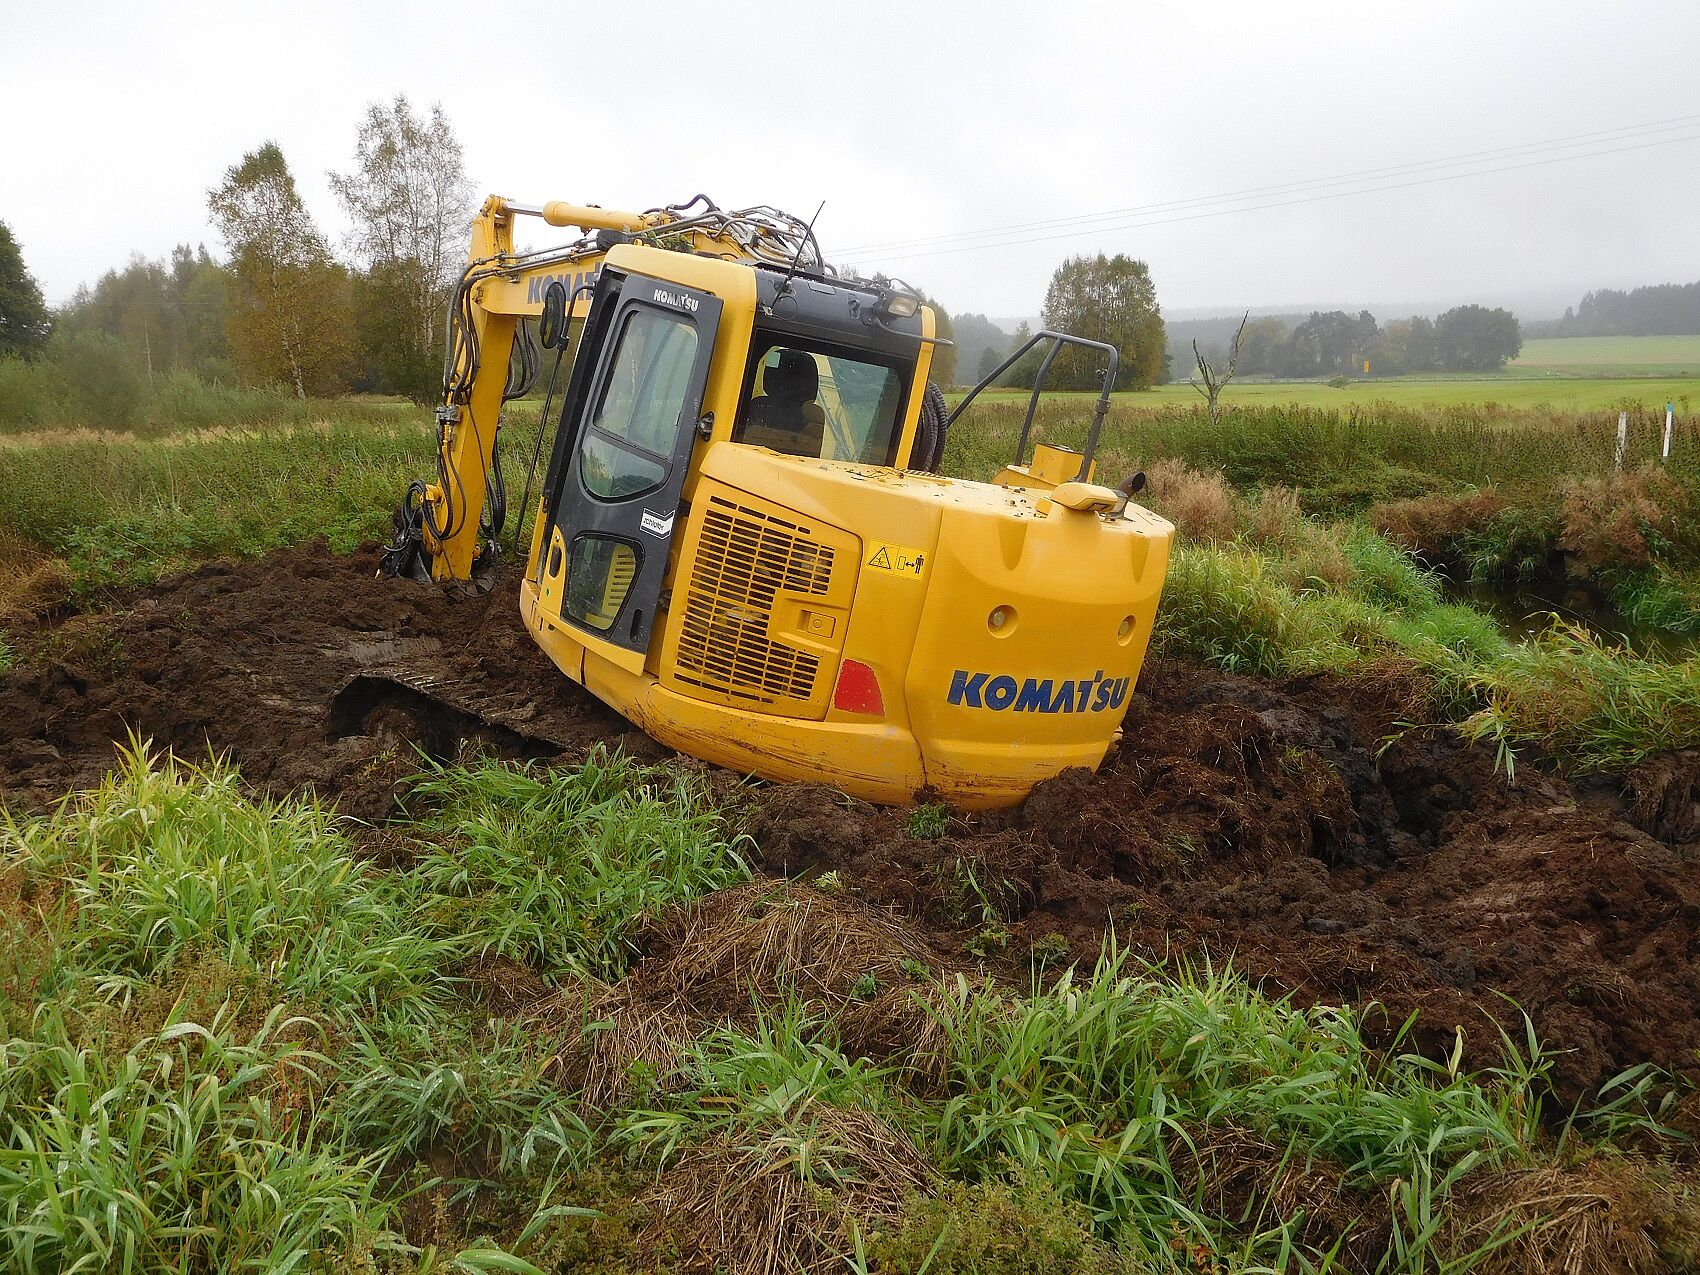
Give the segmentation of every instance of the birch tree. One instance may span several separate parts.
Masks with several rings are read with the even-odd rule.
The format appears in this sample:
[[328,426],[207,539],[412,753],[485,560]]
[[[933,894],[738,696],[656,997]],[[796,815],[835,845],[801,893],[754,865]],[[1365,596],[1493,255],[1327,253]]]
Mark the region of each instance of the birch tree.
[[430,395],[431,370],[438,359],[448,292],[464,258],[467,231],[473,211],[474,187],[465,175],[462,149],[441,106],[434,104],[426,115],[417,114],[404,94],[387,103],[370,103],[357,137],[353,170],[329,175],[331,185],[354,225],[349,245],[367,275],[362,294],[382,303],[361,306],[361,343],[367,355],[405,393]]
[[284,380],[299,397],[343,389],[348,367],[350,322],[347,275],[331,257],[325,241],[301,199],[284,156],[275,143],[267,142],[228,170],[223,183],[209,194],[209,209],[229,249],[237,286],[227,320],[232,356],[248,380]]

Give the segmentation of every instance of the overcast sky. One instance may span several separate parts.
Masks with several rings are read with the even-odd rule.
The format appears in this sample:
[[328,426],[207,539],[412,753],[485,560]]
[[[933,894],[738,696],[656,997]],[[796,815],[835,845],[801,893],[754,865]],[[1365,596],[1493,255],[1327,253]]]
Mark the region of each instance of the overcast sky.
[[[246,150],[275,138],[333,244],[347,231],[324,174],[349,165],[364,104],[400,93],[446,107],[480,191],[642,208],[706,192],[725,206],[770,202],[807,217],[825,200],[818,232],[829,258],[897,272],[957,311],[1034,315],[1056,262],[1075,252],[1125,252],[1147,260],[1166,312],[1334,302],[1389,305],[1484,300],[1549,311],[1591,287],[1700,279],[1700,98],[1691,63],[1700,43],[1700,7],[1691,0],[1374,3],[1021,3],[860,0],[856,3],[611,4],[177,3],[0,0],[0,208],[52,304],[136,253],[160,257],[177,241],[208,241],[205,193]],[[1283,190],[1218,203],[1208,197],[1278,186]],[[1392,170],[1341,185],[1322,182],[1370,170]],[[939,237],[1028,226],[969,241]],[[1035,225],[1133,208],[1098,221]],[[1427,166],[1482,151],[1473,164]]]

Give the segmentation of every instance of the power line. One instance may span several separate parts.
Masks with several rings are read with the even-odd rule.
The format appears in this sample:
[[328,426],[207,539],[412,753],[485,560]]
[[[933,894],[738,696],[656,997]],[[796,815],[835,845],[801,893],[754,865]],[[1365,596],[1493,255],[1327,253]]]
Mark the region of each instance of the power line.
[[1657,121],[1433,159],[1222,193],[983,229],[852,246],[847,252],[852,254],[954,241],[1133,215],[1177,210],[1182,208],[1365,181],[1376,178],[1484,162],[1487,157],[1515,158],[1554,149],[1568,149],[1604,141],[1625,141],[1651,133],[1674,131],[1700,122],[1700,115],[1688,115]]
[[[1664,138],[1628,146],[1597,149],[1576,154],[1428,176],[1411,181],[1364,184],[1355,189],[1268,202],[1249,202],[1242,206],[1195,212],[1172,217],[1150,218],[1092,226],[1052,234],[1015,237],[1024,227],[1011,227],[999,232],[974,232],[986,236],[996,234],[1001,237],[983,242],[928,248],[924,246],[936,240],[912,240],[921,250],[890,252],[856,248],[840,254],[843,258],[876,256],[881,260],[904,260],[992,248],[1053,241],[1097,233],[1114,232],[1325,201],[1549,165],[1700,140],[1700,132],[1678,137]],[[1198,204],[1226,200],[1228,195],[1176,202]],[[1084,220],[1080,218],[1033,224],[1033,228]],[[1176,205],[1152,205],[1151,211]],[[1090,214],[1099,218],[1120,214]]]

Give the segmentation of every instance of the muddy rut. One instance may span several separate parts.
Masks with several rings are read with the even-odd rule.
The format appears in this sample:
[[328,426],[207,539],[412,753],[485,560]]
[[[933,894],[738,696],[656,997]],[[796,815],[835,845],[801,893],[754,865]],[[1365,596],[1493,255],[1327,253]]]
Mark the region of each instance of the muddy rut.
[[[880,810],[811,785],[752,789],[742,815],[772,874],[838,873],[865,900],[888,907],[938,949],[972,951],[1017,974],[1033,957],[1093,959],[1108,935],[1148,960],[1211,957],[1303,1002],[1367,1006],[1373,1037],[1389,1044],[1413,1011],[1418,1023],[1407,1042],[1438,1055],[1461,1028],[1474,1063],[1497,1061],[1500,1029],[1521,1041],[1524,1011],[1551,1056],[1556,1090],[1573,1101],[1636,1062],[1700,1072],[1700,755],[1659,757],[1630,775],[1576,785],[1526,763],[1508,786],[1490,754],[1437,727],[1411,728],[1411,690],[1396,680],[1256,682],[1190,666],[1153,662],[1132,697],[1123,740],[1096,775],[1074,771],[1040,787],[1018,810],[951,817],[935,839],[912,837],[906,812]],[[385,819],[417,747],[448,756],[468,734],[503,752],[567,758],[602,741],[657,759],[669,754],[556,673],[519,626],[512,577],[486,597],[459,597],[373,576],[375,552],[340,558],[312,546],[241,564],[214,564],[91,613],[8,617],[22,666],[0,677],[0,801],[27,811],[97,779],[131,732],[192,758],[228,752],[251,783],[277,793],[309,786],[369,823]],[[400,661],[423,662],[527,727],[527,740],[404,700],[373,702],[333,723],[327,705],[353,674]]]

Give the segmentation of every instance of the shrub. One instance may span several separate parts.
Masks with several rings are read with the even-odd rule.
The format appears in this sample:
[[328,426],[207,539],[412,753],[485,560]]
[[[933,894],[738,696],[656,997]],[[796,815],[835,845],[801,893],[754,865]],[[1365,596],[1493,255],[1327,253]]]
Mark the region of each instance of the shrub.
[[145,378],[121,342],[99,331],[87,330],[54,340],[49,353],[68,391],[66,406],[77,414],[78,422],[100,430],[127,430],[142,419],[147,393]]
[[1675,535],[1679,513],[1690,518],[1696,512],[1680,486],[1669,476],[1653,468],[1576,481],[1564,492],[1558,546],[1572,556],[1573,569],[1586,576],[1610,568],[1640,569],[1650,564],[1656,544],[1669,543]]
[[1367,512],[1367,520],[1377,531],[1433,565],[1456,561],[1456,548],[1461,538],[1484,533],[1505,507],[1505,500],[1495,489],[1485,488],[1450,494],[1438,494],[1377,504]]

